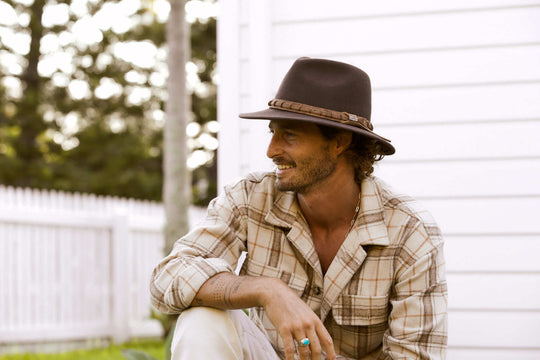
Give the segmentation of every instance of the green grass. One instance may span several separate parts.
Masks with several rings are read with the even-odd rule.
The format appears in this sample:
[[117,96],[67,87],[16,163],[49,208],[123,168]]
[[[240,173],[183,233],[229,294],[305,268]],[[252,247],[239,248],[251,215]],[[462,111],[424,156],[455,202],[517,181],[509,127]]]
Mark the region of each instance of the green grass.
[[164,341],[154,340],[142,340],[138,341],[133,341],[125,344],[117,345],[112,345],[106,348],[99,349],[71,351],[62,353],[56,353],[50,354],[38,353],[10,354],[0,355],[0,360],[95,360],[125,360],[124,356],[120,353],[122,349],[134,349],[139,351],[143,351],[155,358],[161,360],[165,359]]

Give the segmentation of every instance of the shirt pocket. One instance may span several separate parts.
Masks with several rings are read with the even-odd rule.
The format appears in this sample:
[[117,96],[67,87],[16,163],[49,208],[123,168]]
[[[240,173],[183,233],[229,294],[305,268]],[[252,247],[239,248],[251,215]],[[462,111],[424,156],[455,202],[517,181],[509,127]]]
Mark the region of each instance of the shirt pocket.
[[332,314],[337,324],[347,326],[368,326],[387,322],[389,305],[387,296],[366,296],[342,294],[334,304],[332,307]]
[[303,294],[308,282],[308,277],[298,273],[293,273],[284,269],[273,267],[252,259],[247,258],[244,265],[245,274],[251,276],[260,276],[280,279],[284,282],[296,293],[300,296]]

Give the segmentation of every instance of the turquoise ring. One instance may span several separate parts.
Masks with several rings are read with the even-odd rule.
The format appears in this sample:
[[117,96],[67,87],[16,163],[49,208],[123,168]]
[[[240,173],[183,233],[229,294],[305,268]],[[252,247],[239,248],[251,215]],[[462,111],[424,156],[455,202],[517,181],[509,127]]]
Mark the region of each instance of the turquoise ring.
[[310,344],[310,340],[308,338],[304,338],[299,341],[299,346],[308,346]]

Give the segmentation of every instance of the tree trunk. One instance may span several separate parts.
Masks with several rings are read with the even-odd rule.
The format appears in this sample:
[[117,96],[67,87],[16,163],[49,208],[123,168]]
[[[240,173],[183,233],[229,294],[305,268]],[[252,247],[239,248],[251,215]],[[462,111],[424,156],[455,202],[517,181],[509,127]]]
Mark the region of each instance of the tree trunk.
[[188,59],[190,46],[189,37],[189,29],[185,17],[185,0],[170,0],[171,8],[167,26],[168,64],[169,71],[168,86],[168,98],[166,106],[166,122],[164,130],[164,160],[163,169],[164,173],[163,194],[163,199],[165,207],[166,222],[165,229],[165,253],[169,253],[175,241],[189,230],[188,211],[191,200],[190,172],[187,167],[187,158],[186,127],[191,106],[191,102],[186,89],[186,73],[185,66]]
[[45,4],[45,0],[35,0],[30,7],[30,21],[29,26],[31,38],[30,47],[30,51],[26,56],[27,64],[21,78],[24,84],[23,96],[20,103],[19,112],[17,117],[20,130],[19,140],[13,144],[18,158],[22,160],[23,168],[19,170],[25,175],[19,177],[16,186],[31,187],[39,186],[45,164],[42,151],[39,146],[38,141],[38,137],[46,130],[46,126],[39,113],[40,98],[42,89],[41,82],[38,72],[38,64],[40,56],[40,46],[44,31],[41,20]]

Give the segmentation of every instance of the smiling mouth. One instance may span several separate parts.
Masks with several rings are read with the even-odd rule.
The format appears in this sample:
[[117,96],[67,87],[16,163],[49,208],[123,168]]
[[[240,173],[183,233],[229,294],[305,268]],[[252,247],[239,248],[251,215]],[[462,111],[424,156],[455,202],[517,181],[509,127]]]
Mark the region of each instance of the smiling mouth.
[[295,167],[292,165],[277,165],[277,169],[280,170],[285,170],[290,169]]

